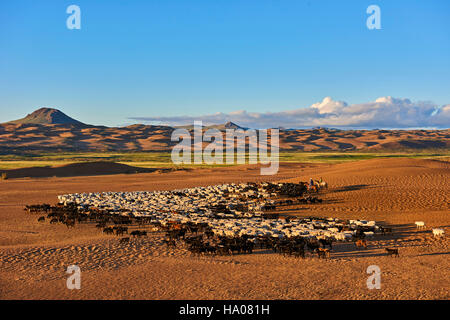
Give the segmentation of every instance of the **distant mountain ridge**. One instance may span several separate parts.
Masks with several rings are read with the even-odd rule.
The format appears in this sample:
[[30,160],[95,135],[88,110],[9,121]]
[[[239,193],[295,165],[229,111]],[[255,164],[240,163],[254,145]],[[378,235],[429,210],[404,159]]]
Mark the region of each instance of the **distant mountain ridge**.
[[[224,124],[212,125],[206,125],[208,126],[202,125],[203,129],[216,129],[220,130],[233,129],[237,130],[240,129],[245,130],[249,128],[243,127],[242,127],[232,122],[228,122]],[[180,128],[189,130],[193,130],[195,126],[191,125],[185,125],[183,126],[176,126],[173,128]]]
[[[173,131],[180,127],[191,131],[194,126],[173,127],[161,125],[152,125],[136,124],[125,127],[112,127],[88,125],[69,117],[59,110],[50,108],[41,108],[21,119],[0,124],[0,154],[7,154],[38,152],[104,152],[108,151],[139,152],[169,152],[178,142],[171,139]],[[302,152],[317,151],[388,151],[415,150],[450,149],[450,129],[436,130],[344,130],[325,128],[301,129],[279,129],[279,143],[280,151],[298,151]],[[219,125],[203,126],[204,130],[213,128],[225,132],[225,129],[248,129],[231,122]],[[210,142],[204,142],[205,147]]]
[[78,126],[85,126],[87,125],[70,117],[65,114],[57,109],[43,107],[37,110],[32,113],[21,119],[16,120],[8,122],[8,123],[14,124],[70,124]]

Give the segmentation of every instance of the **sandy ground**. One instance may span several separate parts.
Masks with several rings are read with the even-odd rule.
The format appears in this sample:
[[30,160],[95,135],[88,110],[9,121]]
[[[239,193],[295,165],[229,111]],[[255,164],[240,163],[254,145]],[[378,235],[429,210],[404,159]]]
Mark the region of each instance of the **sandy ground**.
[[[307,164],[282,164],[278,176],[262,177],[257,166],[246,166],[185,171],[62,178],[14,179],[0,182],[0,299],[449,299],[449,268],[450,176],[449,163],[430,160],[398,159],[380,159],[333,165]],[[311,177],[317,179],[321,177],[329,183],[330,188],[321,195],[325,203],[278,208],[279,212],[292,215],[366,219],[373,219],[381,224],[393,227],[393,234],[374,238],[367,249],[357,250],[352,243],[336,244],[329,260],[320,260],[310,255],[305,259],[289,258],[264,250],[257,250],[254,254],[214,257],[191,257],[183,247],[168,250],[162,243],[162,234],[155,232],[145,238],[133,240],[129,245],[119,244],[118,237],[103,235],[91,224],[77,224],[73,230],[63,226],[37,222],[38,216],[26,214],[22,209],[25,204],[48,202],[55,203],[57,194],[77,192],[120,191],[169,189],[221,183],[272,180],[305,181]],[[68,290],[66,286],[66,268],[74,263],[81,268],[81,290]],[[368,290],[366,283],[368,276],[366,270],[369,265],[378,265],[381,270],[381,289]],[[386,246],[399,248],[400,258],[389,258],[383,253]],[[447,235],[440,239],[433,239],[431,227],[443,227]],[[417,231],[413,223],[418,220],[426,221],[426,229]]]

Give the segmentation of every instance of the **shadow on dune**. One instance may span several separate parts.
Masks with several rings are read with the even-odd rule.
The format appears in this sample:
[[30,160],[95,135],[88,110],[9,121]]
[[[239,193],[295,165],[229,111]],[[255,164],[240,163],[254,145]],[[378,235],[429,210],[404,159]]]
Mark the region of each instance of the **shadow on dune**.
[[21,178],[25,178],[62,177],[87,176],[103,175],[126,174],[161,172],[169,171],[172,169],[164,169],[160,168],[156,169],[152,168],[143,168],[130,166],[123,164],[112,162],[98,161],[100,162],[88,162],[76,163],[55,167],[34,167],[6,170],[2,170],[8,175],[8,179]]
[[340,192],[353,191],[365,189],[370,188],[375,188],[375,186],[372,186],[364,184],[359,184],[361,185],[351,185],[338,188],[333,189],[332,191],[335,192]]
[[442,255],[446,255],[450,254],[450,252],[437,252],[435,253],[428,253],[418,255],[420,256],[429,256]]
[[[378,235],[372,239],[368,239],[368,249],[356,248],[356,247],[354,242],[338,243],[336,247],[333,251],[333,258],[354,258],[369,257],[388,256],[384,248],[400,248],[400,255],[402,255],[402,248],[406,246],[418,246],[418,244],[414,244],[416,239],[408,239],[408,237],[415,236],[415,237],[426,234],[428,231],[418,231],[414,225],[410,224],[396,224],[388,225],[384,223],[377,222],[380,224],[392,228],[393,232],[385,235]],[[379,245],[374,247],[372,244],[372,240],[379,241],[384,241],[395,240],[395,243]],[[382,248],[382,251],[378,250]]]

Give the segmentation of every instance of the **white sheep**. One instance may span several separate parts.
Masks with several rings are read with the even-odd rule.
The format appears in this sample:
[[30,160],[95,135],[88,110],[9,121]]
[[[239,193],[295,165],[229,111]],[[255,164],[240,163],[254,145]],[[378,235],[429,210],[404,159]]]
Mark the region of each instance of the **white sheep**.
[[432,230],[434,237],[438,237],[443,236],[445,232],[444,233],[444,229],[438,228],[433,228]]
[[[160,191],[148,192],[144,191],[128,192],[111,192],[78,194],[62,195],[57,197],[59,201],[65,203],[75,203],[80,206],[88,208],[92,206],[109,210],[114,214],[128,215],[130,211],[137,217],[148,216],[164,225],[168,225],[168,221],[175,221],[186,223],[190,221],[194,223],[206,223],[212,228],[214,233],[219,235],[233,237],[237,235],[264,236],[271,236],[280,238],[294,236],[301,236],[307,238],[333,237],[340,240],[351,240],[352,236],[356,231],[349,231],[339,232],[340,228],[345,225],[332,218],[328,218],[325,222],[321,219],[317,220],[311,219],[300,220],[290,219],[290,224],[283,220],[265,220],[261,218],[262,213],[255,209],[266,204],[275,204],[269,199],[262,203],[253,200],[243,201],[238,199],[230,201],[231,198],[239,198],[238,194],[253,194],[260,198],[270,196],[270,193],[259,187],[257,192],[251,190],[245,193],[242,190],[248,186],[244,184],[229,184],[225,185],[202,187],[169,191]],[[207,207],[211,205],[221,205],[226,203],[231,213],[215,213]],[[374,226],[376,221],[351,220],[350,224],[354,226],[361,225]],[[249,211],[236,208],[240,204],[248,205]],[[221,190],[236,193],[225,196]],[[365,236],[372,236],[373,232],[368,232]],[[240,218],[238,219],[221,219],[219,218]],[[120,210],[126,208],[126,213]],[[315,230],[314,225],[320,228]],[[156,231],[157,227],[151,230]]]
[[417,221],[415,222],[416,228],[420,229],[425,228],[425,223],[422,221]]

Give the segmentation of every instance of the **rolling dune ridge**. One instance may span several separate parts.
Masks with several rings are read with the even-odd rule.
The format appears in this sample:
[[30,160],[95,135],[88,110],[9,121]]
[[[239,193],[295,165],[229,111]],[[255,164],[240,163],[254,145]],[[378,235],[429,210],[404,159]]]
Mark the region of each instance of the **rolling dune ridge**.
[[[81,126],[73,124],[17,124],[8,123],[0,125],[0,149],[3,154],[28,152],[83,151],[150,151],[169,152],[177,142],[171,141],[171,135],[176,128],[165,126],[137,125],[117,128],[100,126]],[[375,151],[423,150],[446,149],[450,148],[450,129],[442,130],[349,130],[325,129],[316,129],[280,130],[279,141],[280,151],[350,151],[354,150]],[[204,141],[204,146],[210,144]]]

